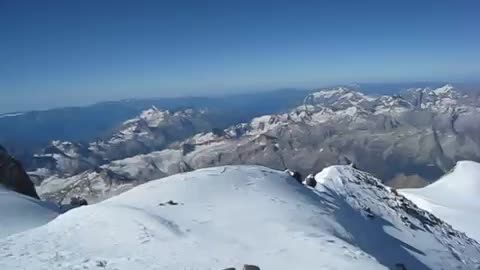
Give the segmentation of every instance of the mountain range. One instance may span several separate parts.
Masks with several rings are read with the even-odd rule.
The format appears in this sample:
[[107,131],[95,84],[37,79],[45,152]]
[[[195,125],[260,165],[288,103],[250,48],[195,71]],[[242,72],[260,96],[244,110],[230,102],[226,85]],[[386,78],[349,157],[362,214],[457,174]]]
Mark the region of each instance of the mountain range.
[[[472,161],[461,161],[437,181],[423,188],[411,189],[396,189],[385,185],[373,175],[355,168],[356,164],[327,166],[318,173],[308,175],[303,182],[299,174],[291,170],[281,171],[260,166],[234,165],[199,169],[153,180],[142,184],[125,178],[122,183],[106,169],[85,173],[97,177],[102,174],[101,180],[72,182],[76,187],[63,195],[94,194],[99,202],[88,206],[58,204],[39,200],[31,181],[21,165],[3,149],[0,167],[0,239],[0,269],[240,269],[244,265],[243,269],[358,269],[476,269],[480,268],[479,220],[475,218],[478,208],[480,164]],[[54,184],[62,186],[66,183],[51,178],[46,186],[41,181],[39,192],[43,198],[42,188]],[[198,142],[212,140],[203,134],[194,136]],[[130,163],[129,170],[144,170],[140,161],[137,167]],[[237,133],[244,134],[252,131],[241,129]],[[108,183],[104,181],[108,176],[112,182]],[[83,193],[88,190],[99,193]]]
[[140,113],[137,117],[124,121],[122,125],[104,139],[85,143],[56,141],[32,158],[30,173],[42,197],[59,203],[74,195],[81,195],[92,201],[99,201],[127,190],[140,183],[174,174],[212,166],[240,164],[261,165],[282,170],[288,168],[299,172],[303,175],[314,174],[331,165],[340,164],[354,164],[356,168],[371,173],[389,185],[397,188],[422,187],[434,181],[454,167],[457,161],[464,160],[480,161],[480,124],[477,120],[480,115],[480,101],[478,96],[459,90],[448,84],[437,88],[410,88],[394,95],[367,95],[355,88],[339,87],[317,90],[305,95],[300,105],[293,107],[284,113],[263,115],[244,123],[237,123],[222,130],[208,115],[208,109],[185,109],[173,111],[152,107]]

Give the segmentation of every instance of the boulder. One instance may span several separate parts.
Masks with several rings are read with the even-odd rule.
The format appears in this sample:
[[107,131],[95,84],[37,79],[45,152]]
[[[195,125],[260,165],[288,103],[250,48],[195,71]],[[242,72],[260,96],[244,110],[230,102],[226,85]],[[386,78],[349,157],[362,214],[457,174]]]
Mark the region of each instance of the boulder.
[[84,206],[88,205],[88,204],[87,200],[79,196],[73,196],[70,201],[70,205],[73,207],[77,207]]
[[313,174],[309,174],[305,179],[304,183],[305,185],[310,187],[315,188],[317,184],[317,180],[316,182],[314,175],[313,177]]

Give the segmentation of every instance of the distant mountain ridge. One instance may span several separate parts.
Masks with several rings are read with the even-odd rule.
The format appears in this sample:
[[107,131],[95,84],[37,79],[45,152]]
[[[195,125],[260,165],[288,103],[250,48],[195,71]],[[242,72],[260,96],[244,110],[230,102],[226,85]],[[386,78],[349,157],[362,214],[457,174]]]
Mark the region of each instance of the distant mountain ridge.
[[43,111],[8,113],[0,115],[0,144],[4,145],[10,153],[20,160],[26,167],[30,167],[31,155],[40,151],[53,140],[79,142],[86,143],[107,137],[125,121],[135,117],[148,108],[155,106],[164,110],[177,111],[189,108],[194,109],[208,109],[212,112],[210,116],[218,128],[222,129],[239,122],[244,122],[259,115],[284,111],[292,106],[300,104],[305,96],[309,91],[303,90],[283,89],[279,90],[211,97],[190,97],[131,99],[111,102],[104,102],[88,106],[61,108]]
[[32,165],[37,171],[39,175],[54,173],[60,175],[71,175],[100,166],[111,161],[164,149],[169,144],[175,141],[180,141],[200,132],[213,130],[214,124],[206,111],[189,109],[173,112],[166,110],[160,110],[154,106],[144,111],[137,117],[126,121],[115,131],[108,137],[103,140],[94,141],[87,144],[68,142],[54,141],[40,153],[34,155]]
[[[242,164],[257,164],[279,169],[291,168],[305,174],[314,173],[329,165],[354,163],[356,167],[369,172],[397,187],[422,186],[450,170],[459,159],[480,160],[480,124],[478,120],[480,116],[479,99],[460,92],[451,85],[435,88],[413,88],[392,96],[371,96],[346,87],[323,89],[307,95],[303,99],[302,105],[295,107],[286,113],[266,115],[227,128],[197,133],[183,140],[171,140],[164,150],[143,153],[122,159],[112,160],[99,167],[93,166],[85,172],[75,175],[53,170],[39,187],[44,197],[59,200],[57,194],[81,194],[97,200],[114,195],[139,183],[181,172],[219,165]],[[98,190],[82,190],[87,183],[92,186],[98,185]]]

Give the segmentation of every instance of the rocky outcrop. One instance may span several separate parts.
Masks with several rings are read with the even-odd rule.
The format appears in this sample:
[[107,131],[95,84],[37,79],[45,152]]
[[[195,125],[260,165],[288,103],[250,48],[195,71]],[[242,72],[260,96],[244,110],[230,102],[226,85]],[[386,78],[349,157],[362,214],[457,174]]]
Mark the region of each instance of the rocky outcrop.
[[5,149],[0,145],[0,183],[7,188],[22,194],[38,199],[39,197],[36,191],[33,183],[28,176],[22,166],[21,163],[9,155]]

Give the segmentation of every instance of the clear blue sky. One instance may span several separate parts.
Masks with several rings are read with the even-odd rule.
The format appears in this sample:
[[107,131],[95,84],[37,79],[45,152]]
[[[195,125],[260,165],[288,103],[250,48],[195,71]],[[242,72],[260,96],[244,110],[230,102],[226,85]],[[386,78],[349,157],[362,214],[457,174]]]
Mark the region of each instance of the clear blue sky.
[[228,1],[164,1],[90,0],[74,1],[0,0],[0,112],[54,107],[133,97],[222,94],[222,93],[289,87],[311,87],[339,83],[362,82],[396,82],[429,80],[456,81],[478,79],[480,74],[480,0],[396,1],[392,0],[366,1]]

